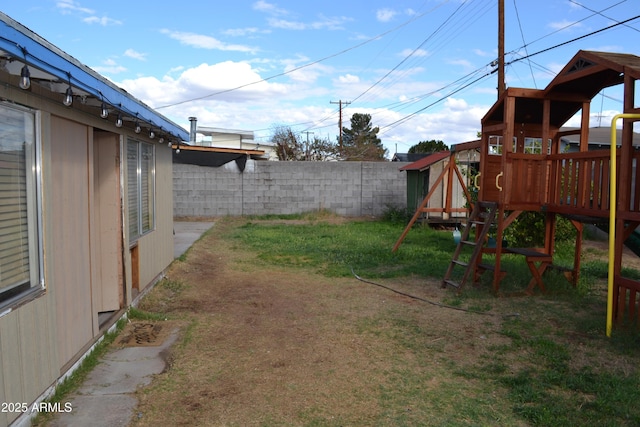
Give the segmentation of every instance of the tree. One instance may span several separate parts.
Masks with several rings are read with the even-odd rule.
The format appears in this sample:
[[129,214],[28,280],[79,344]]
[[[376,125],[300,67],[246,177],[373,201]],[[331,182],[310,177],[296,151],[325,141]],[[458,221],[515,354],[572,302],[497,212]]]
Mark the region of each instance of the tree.
[[355,113],[351,118],[351,128],[342,127],[342,132],[343,136],[342,157],[347,160],[366,161],[380,161],[386,159],[387,152],[377,135],[379,131],[378,127],[372,128],[371,121],[371,115],[367,114]]
[[431,140],[427,141],[421,141],[417,144],[409,148],[408,153],[412,154],[419,153],[430,153],[449,150],[449,148],[443,141],[439,140]]
[[331,143],[329,139],[323,139],[316,137],[312,140],[306,148],[306,159],[310,161],[326,161],[337,160],[339,157],[339,148],[337,144]]
[[288,126],[276,126],[270,139],[271,143],[275,145],[278,159],[282,161],[324,161],[337,160],[339,156],[339,152],[337,144],[333,144],[327,139],[323,139],[316,137],[311,141],[302,141],[299,135],[295,133]]
[[289,127],[283,126],[276,126],[271,138],[271,143],[275,145],[277,155],[279,160],[285,161],[304,160],[304,147],[300,141],[299,137]]

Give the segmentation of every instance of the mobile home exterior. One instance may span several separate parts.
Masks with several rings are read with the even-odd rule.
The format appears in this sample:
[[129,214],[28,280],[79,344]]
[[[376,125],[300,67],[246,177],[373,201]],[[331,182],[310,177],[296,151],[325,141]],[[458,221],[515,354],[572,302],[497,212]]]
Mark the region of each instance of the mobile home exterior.
[[172,168],[171,142],[188,139],[188,132],[9,17],[0,12],[0,208],[0,402],[24,405],[0,413],[0,426],[29,422],[24,409],[46,396],[77,362],[148,286],[156,281],[173,259]]

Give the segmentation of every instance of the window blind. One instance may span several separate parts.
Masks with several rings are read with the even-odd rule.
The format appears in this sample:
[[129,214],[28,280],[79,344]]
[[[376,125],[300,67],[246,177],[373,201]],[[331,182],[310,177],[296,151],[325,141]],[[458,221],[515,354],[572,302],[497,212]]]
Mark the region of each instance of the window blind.
[[33,215],[34,206],[30,206],[33,202],[33,178],[27,174],[32,173],[35,162],[33,146],[34,130],[34,121],[33,114],[0,106],[0,292],[5,292],[30,282],[32,278],[32,262],[30,248],[31,241],[30,234],[36,231],[30,229],[30,219]]

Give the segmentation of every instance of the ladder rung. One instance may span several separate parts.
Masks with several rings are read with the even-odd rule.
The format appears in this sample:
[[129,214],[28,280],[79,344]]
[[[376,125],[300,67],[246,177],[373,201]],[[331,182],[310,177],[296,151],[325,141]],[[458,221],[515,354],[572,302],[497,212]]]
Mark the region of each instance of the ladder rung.
[[[489,271],[495,271],[495,265],[491,264],[480,263],[479,265],[478,263],[478,268],[480,268]],[[501,268],[501,272],[504,272],[505,270]]]
[[482,202],[478,202],[480,207],[487,208],[493,208],[497,206],[496,202],[484,202],[480,201]]
[[464,240],[463,239],[460,243],[472,246],[476,246],[476,242],[472,241]]
[[447,279],[443,280],[443,287],[447,285],[448,285],[452,286],[456,288],[460,288],[460,284],[450,279]]
[[457,260],[452,260],[453,263],[458,265],[466,267],[467,265],[468,267],[468,263],[463,261]]

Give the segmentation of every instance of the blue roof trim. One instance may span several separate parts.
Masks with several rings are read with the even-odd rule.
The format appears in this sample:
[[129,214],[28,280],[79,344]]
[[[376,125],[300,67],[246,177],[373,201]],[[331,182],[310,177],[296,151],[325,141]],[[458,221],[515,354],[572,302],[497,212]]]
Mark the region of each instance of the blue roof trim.
[[0,48],[17,59],[56,77],[63,82],[68,82],[72,85],[92,95],[128,115],[150,124],[184,141],[189,141],[189,132],[157,112],[142,102],[75,59],[6,15],[0,12]]

